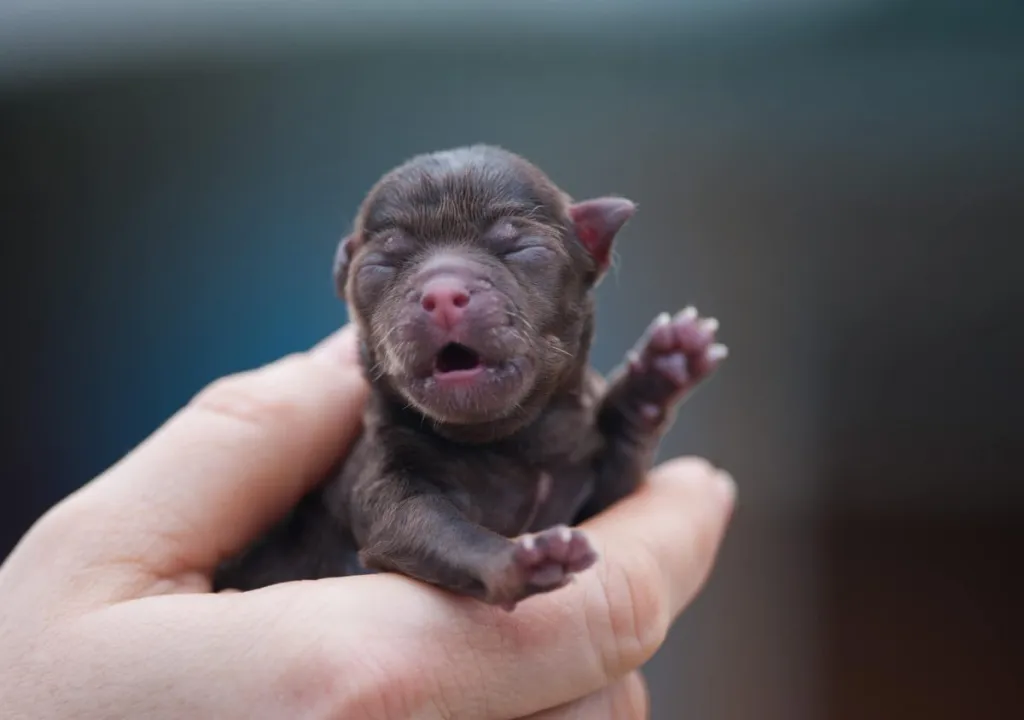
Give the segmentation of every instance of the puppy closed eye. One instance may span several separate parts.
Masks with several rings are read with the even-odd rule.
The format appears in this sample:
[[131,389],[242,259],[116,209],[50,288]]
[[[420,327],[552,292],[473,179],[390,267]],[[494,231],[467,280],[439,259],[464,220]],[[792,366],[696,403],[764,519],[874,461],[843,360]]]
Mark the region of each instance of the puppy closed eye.
[[383,256],[371,255],[364,259],[360,265],[356,276],[357,286],[361,294],[368,295],[376,294],[385,288],[392,280],[396,273],[396,268],[387,261]]
[[485,236],[485,242],[494,253],[501,259],[519,263],[529,263],[546,260],[552,258],[552,251],[544,243],[542,239],[537,237],[520,221],[504,218],[495,223]]
[[533,263],[550,261],[553,257],[553,251],[549,248],[543,245],[535,244],[521,244],[513,247],[502,253],[502,257],[506,260],[519,263]]

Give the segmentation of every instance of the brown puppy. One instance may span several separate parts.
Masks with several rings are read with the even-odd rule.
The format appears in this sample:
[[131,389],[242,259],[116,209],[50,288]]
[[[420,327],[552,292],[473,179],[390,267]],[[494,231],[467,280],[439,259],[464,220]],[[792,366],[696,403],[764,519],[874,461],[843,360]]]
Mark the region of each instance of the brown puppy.
[[530,595],[555,590],[597,558],[584,533],[568,528],[632,492],[642,480],[678,403],[726,357],[725,347],[714,343],[717,321],[699,319],[694,309],[656,319],[608,383],[587,365],[594,324],[593,288],[608,268],[613,240],[636,209],[630,200],[608,197],[573,203],[543,172],[515,154],[488,145],[417,156],[381,178],[364,200],[351,234],[340,242],[334,270],[336,285],[360,331],[362,362],[372,388],[362,434],[337,476],[306,497],[289,517],[245,553],[219,569],[215,587],[248,589],[283,581],[391,570],[510,609]]

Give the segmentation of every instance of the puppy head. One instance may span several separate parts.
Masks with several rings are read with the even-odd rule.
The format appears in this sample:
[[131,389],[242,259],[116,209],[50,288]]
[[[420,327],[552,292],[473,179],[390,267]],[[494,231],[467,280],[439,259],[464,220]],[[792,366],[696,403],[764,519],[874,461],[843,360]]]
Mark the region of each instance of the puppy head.
[[361,331],[370,378],[440,425],[470,425],[502,422],[510,431],[536,416],[560,384],[587,362],[593,311],[591,290],[607,270],[615,235],[636,210],[632,202],[621,198],[600,198],[574,203],[540,170],[517,155],[494,147],[475,146],[414,157],[379,180],[363,202],[352,233],[340,242],[334,265],[335,284]]

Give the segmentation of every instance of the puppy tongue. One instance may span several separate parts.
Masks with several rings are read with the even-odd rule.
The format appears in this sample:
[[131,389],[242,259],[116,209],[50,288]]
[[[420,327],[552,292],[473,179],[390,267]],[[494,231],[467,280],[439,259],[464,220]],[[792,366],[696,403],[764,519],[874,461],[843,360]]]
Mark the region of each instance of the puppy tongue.
[[479,354],[467,347],[458,343],[449,343],[440,350],[435,361],[435,368],[440,373],[471,370],[479,366],[481,362]]

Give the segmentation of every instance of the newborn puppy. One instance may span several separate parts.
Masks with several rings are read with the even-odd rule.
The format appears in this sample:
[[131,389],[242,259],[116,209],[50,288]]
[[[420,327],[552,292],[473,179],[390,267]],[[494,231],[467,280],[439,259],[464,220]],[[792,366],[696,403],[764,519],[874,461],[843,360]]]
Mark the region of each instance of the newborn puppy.
[[303,500],[293,513],[246,552],[219,568],[215,587],[249,589],[278,582],[381,571],[397,572],[510,610],[527,597],[559,588],[595,562],[596,554],[582,531],[569,528],[629,494],[641,483],[678,403],[719,365],[727,350],[714,342],[717,321],[699,318],[694,309],[657,317],[608,382],[587,366],[594,329],[593,289],[608,268],[613,241],[636,208],[628,199],[609,197],[573,202],[542,171],[515,154],[487,145],[417,156],[381,178],[363,202],[351,234],[341,241],[334,266],[335,284],[359,330],[363,368],[372,387],[361,436],[337,474]]

